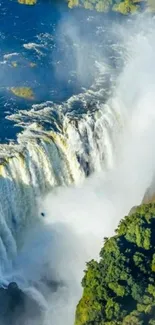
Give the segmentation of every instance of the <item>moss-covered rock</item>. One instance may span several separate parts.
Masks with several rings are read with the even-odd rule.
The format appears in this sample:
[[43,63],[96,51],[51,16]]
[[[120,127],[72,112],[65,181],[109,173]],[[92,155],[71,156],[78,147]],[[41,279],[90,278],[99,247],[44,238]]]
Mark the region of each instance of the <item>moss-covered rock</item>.
[[83,295],[77,307],[75,325],[122,325],[150,325],[154,323],[155,307],[155,203],[148,203],[135,208],[134,213],[124,218],[120,223],[116,231],[116,235],[111,238],[105,238],[104,245],[100,253],[100,261],[97,262],[93,260],[87,263],[87,269],[84,277],[82,281],[83,291]]

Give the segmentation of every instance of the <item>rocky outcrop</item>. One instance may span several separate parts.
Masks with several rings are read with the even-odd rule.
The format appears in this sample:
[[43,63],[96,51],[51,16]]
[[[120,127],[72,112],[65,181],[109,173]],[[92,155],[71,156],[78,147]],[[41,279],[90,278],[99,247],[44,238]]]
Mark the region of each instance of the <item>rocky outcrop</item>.
[[[155,203],[155,187],[154,182],[150,185],[149,189],[148,187],[147,189],[142,200],[141,204],[144,204]],[[129,214],[127,215],[132,215],[136,210],[138,206],[133,206],[129,212]]]
[[42,325],[43,321],[43,311],[40,307],[38,303],[34,299],[23,292],[18,286],[15,282],[13,282],[9,284],[7,288],[0,288],[0,324],[3,325],[27,325],[31,324]]
[[150,189],[149,187],[145,193],[142,203],[143,204],[151,203],[155,202],[155,193],[154,189],[150,187]]

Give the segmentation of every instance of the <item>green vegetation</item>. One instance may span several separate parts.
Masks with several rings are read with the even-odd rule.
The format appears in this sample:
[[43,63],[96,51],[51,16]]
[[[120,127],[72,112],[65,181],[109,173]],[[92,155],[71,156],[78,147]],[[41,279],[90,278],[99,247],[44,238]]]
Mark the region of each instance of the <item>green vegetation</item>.
[[125,0],[124,2],[119,2],[121,3],[115,4],[113,5],[112,10],[115,11],[119,12],[123,14],[133,13],[139,10],[140,8],[140,6],[134,3],[134,1]]
[[13,94],[19,97],[21,97],[27,99],[33,100],[34,98],[34,94],[31,88],[29,87],[11,87],[10,89]]
[[18,0],[18,3],[28,5],[33,5],[37,3],[37,0]]
[[101,250],[99,263],[93,260],[87,263],[87,269],[84,277],[82,281],[83,291],[83,296],[77,307],[75,325],[155,325],[155,203],[144,204],[136,208],[133,214],[125,217],[120,223],[116,231],[116,235],[111,238],[105,238],[103,247]]
[[[136,12],[136,11],[140,10],[141,6],[141,4],[145,2],[145,0],[136,0],[138,1],[132,0],[68,0],[68,4],[70,8],[73,8],[75,6],[79,6],[84,7],[87,9],[93,9],[102,12],[115,11],[119,12],[123,14],[127,14]],[[148,0],[150,1],[152,0]]]
[[[142,5],[143,5],[147,8],[152,11],[155,11],[155,0],[61,0],[68,2],[68,4],[69,8],[78,7],[82,7],[86,9],[92,10],[96,10],[100,12],[105,12],[113,11],[118,12],[125,15],[132,13],[134,13],[141,10]],[[20,4],[31,5],[35,5],[37,2],[37,0],[17,0]]]

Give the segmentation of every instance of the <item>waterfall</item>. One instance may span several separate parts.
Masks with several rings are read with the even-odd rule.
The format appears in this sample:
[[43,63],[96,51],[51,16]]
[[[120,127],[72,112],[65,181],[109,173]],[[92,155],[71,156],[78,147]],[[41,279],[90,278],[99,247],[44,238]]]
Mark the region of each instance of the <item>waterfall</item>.
[[45,195],[55,187],[81,183],[83,179],[96,171],[111,169],[114,163],[115,149],[115,141],[120,131],[123,120],[118,109],[114,108],[111,104],[103,104],[103,98],[96,99],[97,94],[92,92],[71,97],[65,104],[57,105],[50,102],[38,105],[34,105],[30,111],[22,110],[8,118],[13,120],[24,129],[17,137],[17,142],[8,144],[0,145],[0,221],[1,225],[0,230],[0,241],[1,273],[16,256],[23,245],[24,235],[35,223],[40,221],[41,217],[38,208],[38,198]]
[[115,158],[117,160],[118,140],[124,126],[126,117],[124,110],[132,107],[133,96],[130,95],[129,106],[124,97],[126,83],[126,79],[123,80],[123,87],[119,93],[118,79],[125,66],[124,53],[128,52],[128,47],[124,45],[124,40],[120,45],[116,44],[116,48],[112,49],[117,62],[113,65],[106,61],[102,60],[101,63],[96,62],[96,67],[98,71],[95,76],[94,83],[89,90],[84,89],[80,94],[73,96],[66,101],[59,104],[48,102],[32,105],[32,108],[28,110],[19,110],[7,118],[23,129],[17,136],[17,140],[9,143],[0,145],[0,256],[0,274],[7,273],[12,268],[12,264],[18,255],[24,245],[26,234],[37,224],[42,222],[40,207],[38,204],[38,198],[44,198],[50,191],[54,192],[56,187],[81,184],[85,178],[96,172],[112,170],[115,165]]

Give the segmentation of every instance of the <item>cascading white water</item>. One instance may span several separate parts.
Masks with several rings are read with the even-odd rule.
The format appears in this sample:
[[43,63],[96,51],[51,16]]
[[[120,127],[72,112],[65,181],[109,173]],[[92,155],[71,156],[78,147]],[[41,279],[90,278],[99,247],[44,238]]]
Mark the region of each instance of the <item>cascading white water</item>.
[[[113,167],[117,134],[120,132],[123,121],[119,110],[107,104],[102,104],[102,99],[97,100],[94,104],[90,105],[86,99],[87,96],[93,97],[91,92],[91,95],[85,94],[74,96],[62,105],[55,105],[48,103],[33,106],[32,110],[28,111],[21,111],[17,114],[9,117],[17,122],[26,129],[18,135],[17,144],[1,145],[0,150],[1,159],[0,170],[0,196],[4,198],[0,201],[1,221],[2,226],[0,233],[0,246],[3,263],[1,263],[1,272],[5,272],[16,257],[22,248],[27,231],[37,223],[42,221],[38,207],[38,201],[39,197],[44,196],[52,189],[59,186],[67,186],[73,184],[79,184],[83,181],[85,177],[96,171],[99,172]],[[83,106],[83,112],[76,115],[73,109],[74,105],[78,106]]]
[[[23,289],[35,285],[50,303],[47,317],[45,324],[51,324],[51,316],[55,325],[61,325],[65,316],[66,325],[70,325],[73,321],[75,305],[81,294],[80,282],[86,260],[97,255],[101,242],[102,237],[112,232],[122,214],[127,213],[132,204],[139,203],[151,179],[154,169],[154,154],[150,165],[152,145],[151,138],[153,133],[154,117],[153,105],[154,101],[153,93],[154,89],[154,70],[150,71],[148,62],[152,62],[153,47],[150,42],[154,34],[144,39],[140,36],[127,40],[128,57],[118,77],[111,76],[111,90],[108,94],[109,98],[105,102],[105,89],[101,89],[105,81],[103,76],[107,74],[105,67],[101,73],[101,79],[96,82],[89,91],[71,98],[65,103],[58,105],[48,102],[41,105],[34,105],[30,111],[21,111],[9,117],[25,129],[18,135],[17,144],[4,145],[0,146],[0,239],[1,273],[0,281],[3,285],[15,279]],[[51,294],[43,284],[43,279],[48,283],[53,280],[59,284],[58,290]],[[95,172],[100,176],[88,180],[81,190],[83,179]],[[146,58],[141,55],[137,60],[137,53],[140,48],[145,49]],[[45,210],[47,215],[44,221],[40,216],[40,212]],[[78,189],[72,188],[67,191],[66,186],[76,184]],[[147,115],[147,103],[149,103],[149,112],[152,122]],[[60,186],[65,187],[65,191],[54,189]],[[44,201],[44,197],[52,190],[52,194]],[[136,125],[138,117],[142,118],[140,125]],[[138,69],[140,76],[133,73]],[[144,144],[144,149],[141,145],[141,138]],[[113,69],[108,69],[110,75]],[[69,305],[67,310],[66,301]]]

